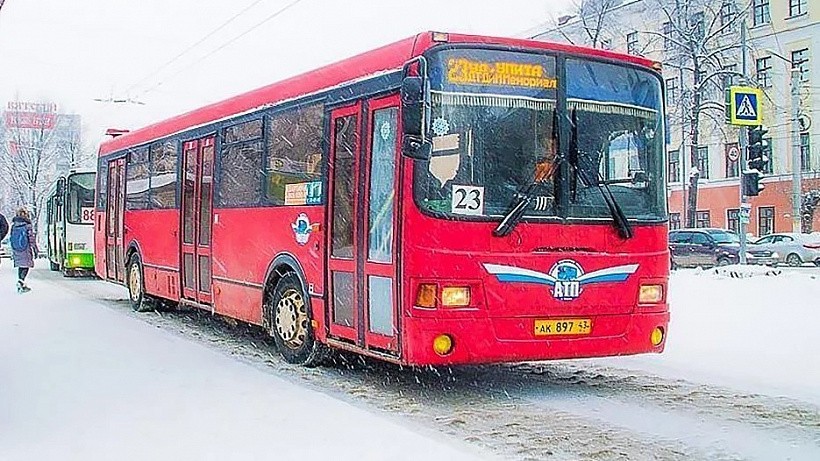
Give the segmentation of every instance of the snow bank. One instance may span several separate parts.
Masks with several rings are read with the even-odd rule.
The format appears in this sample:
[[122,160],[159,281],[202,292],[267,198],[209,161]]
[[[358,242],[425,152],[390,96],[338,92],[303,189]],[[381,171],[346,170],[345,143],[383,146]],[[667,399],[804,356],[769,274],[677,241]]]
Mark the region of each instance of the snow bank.
[[728,265],[726,266],[719,266],[703,272],[720,277],[727,278],[747,278],[763,276],[778,276],[783,274],[783,269],[757,265]]
[[636,368],[670,377],[723,385],[747,391],[802,399],[820,405],[820,297],[820,271],[786,271],[776,276],[760,276],[766,268],[739,271],[745,276],[738,278],[727,277],[710,271],[677,271],[672,274],[669,290],[671,317],[667,346],[664,354],[610,359],[607,364]]

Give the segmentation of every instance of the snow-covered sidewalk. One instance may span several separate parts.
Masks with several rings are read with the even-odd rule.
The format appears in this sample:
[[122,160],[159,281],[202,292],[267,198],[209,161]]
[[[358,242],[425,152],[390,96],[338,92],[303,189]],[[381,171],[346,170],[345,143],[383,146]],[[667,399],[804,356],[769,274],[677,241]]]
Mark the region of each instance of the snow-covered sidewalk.
[[667,346],[663,354],[595,360],[604,365],[634,369],[669,378],[724,386],[748,392],[793,398],[820,406],[820,270],[811,268],[804,271],[778,270],[779,275],[765,275],[772,269],[751,267],[737,271],[740,275],[718,271],[680,270],[671,275],[669,296],[671,316]]
[[31,276],[32,293],[17,295],[8,259],[0,267],[0,459],[7,461],[144,459],[165,460],[300,459],[366,460],[473,459],[477,456],[465,445],[453,445],[433,431],[399,425],[398,419],[377,415],[327,395],[297,385],[192,342],[59,289],[55,285],[37,281],[37,270]]

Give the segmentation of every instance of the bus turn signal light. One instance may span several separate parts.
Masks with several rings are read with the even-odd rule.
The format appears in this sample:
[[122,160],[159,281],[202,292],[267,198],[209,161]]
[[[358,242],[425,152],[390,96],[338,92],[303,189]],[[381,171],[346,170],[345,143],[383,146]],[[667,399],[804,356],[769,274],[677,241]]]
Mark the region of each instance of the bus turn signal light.
[[449,335],[443,334],[434,338],[433,343],[433,348],[435,353],[441,356],[445,356],[451,352],[453,348],[453,343],[452,339]]
[[647,304],[660,303],[663,299],[663,285],[654,284],[650,285],[640,285],[639,304]]
[[662,343],[664,339],[664,330],[660,327],[655,327],[651,333],[650,338],[651,344],[656,347]]
[[442,291],[442,305],[445,307],[466,307],[470,305],[471,296],[470,295],[470,287],[444,287]]
[[420,284],[418,290],[416,304],[417,306],[431,309],[436,307],[436,296],[437,286],[434,284]]

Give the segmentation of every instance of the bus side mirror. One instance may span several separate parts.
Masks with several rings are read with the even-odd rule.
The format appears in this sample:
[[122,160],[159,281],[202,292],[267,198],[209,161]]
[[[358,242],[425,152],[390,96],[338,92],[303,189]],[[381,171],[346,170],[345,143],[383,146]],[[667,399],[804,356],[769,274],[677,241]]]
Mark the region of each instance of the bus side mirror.
[[414,76],[408,76],[403,79],[401,89],[401,98],[402,110],[401,108],[403,134],[423,138],[424,112],[424,82],[422,77]]
[[58,179],[56,189],[56,194],[58,197],[62,197],[65,193],[66,180],[62,177]]
[[404,134],[402,141],[402,150],[403,154],[411,158],[419,160],[429,160],[432,153],[432,144],[428,141],[423,141],[420,137]]
[[403,79],[401,89],[401,109],[403,133],[402,146],[403,154],[413,159],[426,160],[430,158],[432,150],[432,144],[424,139],[425,123],[425,104],[424,97],[425,93],[424,78],[417,76],[408,76]]

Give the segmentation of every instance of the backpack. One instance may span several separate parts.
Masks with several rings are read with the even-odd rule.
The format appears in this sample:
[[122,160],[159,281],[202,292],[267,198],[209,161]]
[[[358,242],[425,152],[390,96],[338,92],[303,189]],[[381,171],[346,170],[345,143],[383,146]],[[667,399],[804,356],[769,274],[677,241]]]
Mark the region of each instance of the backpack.
[[29,245],[28,233],[27,226],[23,225],[16,225],[12,227],[10,239],[11,246],[14,251],[23,251],[27,249]]

